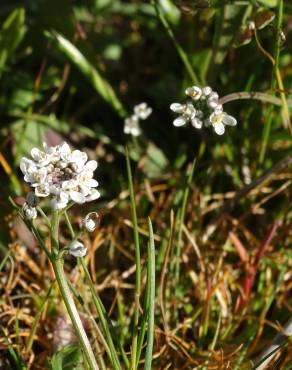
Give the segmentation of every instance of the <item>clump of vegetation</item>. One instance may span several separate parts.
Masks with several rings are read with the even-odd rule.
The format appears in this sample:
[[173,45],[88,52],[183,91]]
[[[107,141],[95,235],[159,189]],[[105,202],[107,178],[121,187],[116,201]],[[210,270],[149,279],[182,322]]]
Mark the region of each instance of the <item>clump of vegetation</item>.
[[24,5],[18,1],[0,3],[0,67],[1,139],[0,158],[2,189],[1,195],[0,282],[0,369],[132,369],[290,369],[292,365],[290,337],[292,333],[291,314],[291,163],[292,5],[282,0],[230,1],[189,1],[153,0],[149,2],[110,0],[95,1],[35,0]]

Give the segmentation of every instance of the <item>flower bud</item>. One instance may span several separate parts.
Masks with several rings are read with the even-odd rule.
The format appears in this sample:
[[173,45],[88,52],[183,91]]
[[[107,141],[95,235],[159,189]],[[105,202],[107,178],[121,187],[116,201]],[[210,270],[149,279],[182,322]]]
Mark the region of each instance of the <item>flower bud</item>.
[[24,217],[24,218],[28,220],[35,219],[37,218],[37,211],[35,207],[32,207],[25,202],[23,205],[22,209]]
[[93,232],[96,228],[98,225],[99,217],[98,213],[94,212],[90,212],[92,213],[87,214],[85,218],[84,218],[82,223],[83,223],[84,228],[89,232]]
[[77,257],[84,257],[86,254],[87,253],[87,249],[84,245],[84,244],[77,240],[75,240],[71,242],[69,246],[69,252],[72,256]]

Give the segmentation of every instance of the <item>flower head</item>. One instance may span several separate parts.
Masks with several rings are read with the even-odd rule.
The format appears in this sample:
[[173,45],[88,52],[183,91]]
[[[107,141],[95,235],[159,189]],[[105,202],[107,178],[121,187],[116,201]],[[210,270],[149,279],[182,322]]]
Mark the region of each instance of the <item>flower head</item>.
[[75,240],[71,242],[69,246],[69,252],[72,256],[77,257],[84,257],[86,254],[87,253],[87,249],[84,245],[84,244],[77,240]]
[[141,130],[139,124],[139,120],[137,116],[136,115],[132,115],[131,117],[125,119],[124,129],[124,133],[127,134],[129,134],[133,136],[138,136],[141,134]]
[[36,148],[32,149],[31,154],[32,160],[25,157],[21,159],[20,168],[24,175],[24,180],[30,184],[34,191],[35,197],[45,197],[52,196],[51,203],[52,208],[56,210],[65,208],[70,200],[71,201],[81,204],[99,198],[100,194],[95,188],[98,186],[98,182],[93,178],[93,174],[97,166],[97,162],[93,160],[88,160],[87,154],[78,150],[72,150],[66,142],[56,146],[50,147],[44,142],[44,152]]
[[141,133],[141,129],[139,123],[140,120],[144,120],[148,118],[152,112],[152,108],[147,105],[148,104],[144,102],[134,106],[134,113],[129,117],[125,119],[124,124],[124,132],[125,134],[129,134],[133,136],[139,136]]
[[201,88],[196,86],[186,88],[185,93],[189,98],[185,104],[173,103],[170,105],[170,109],[180,115],[173,122],[174,126],[179,127],[184,125],[189,122],[197,129],[201,129],[203,126],[207,127],[212,126],[218,135],[222,135],[225,131],[225,125],[233,126],[237,123],[235,118],[223,112],[223,108],[219,101],[219,95],[208,86]]

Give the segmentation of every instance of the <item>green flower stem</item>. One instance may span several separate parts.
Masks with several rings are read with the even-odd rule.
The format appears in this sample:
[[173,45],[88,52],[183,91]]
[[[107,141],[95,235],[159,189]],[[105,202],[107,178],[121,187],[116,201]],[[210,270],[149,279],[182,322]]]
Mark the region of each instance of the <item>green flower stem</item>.
[[77,336],[81,345],[88,363],[91,370],[99,370],[98,366],[89,341],[85,331],[77,309],[67,282],[63,267],[64,260],[58,256],[59,248],[58,234],[59,230],[59,221],[60,217],[58,212],[53,212],[52,219],[51,237],[52,251],[52,256],[51,261],[59,288],[61,294],[64,302]]

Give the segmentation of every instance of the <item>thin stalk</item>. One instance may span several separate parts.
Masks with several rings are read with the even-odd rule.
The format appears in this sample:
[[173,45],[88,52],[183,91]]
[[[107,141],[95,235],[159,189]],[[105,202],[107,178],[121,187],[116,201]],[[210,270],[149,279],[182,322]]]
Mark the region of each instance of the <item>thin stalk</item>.
[[[260,92],[250,91],[252,92],[241,91],[239,92],[235,92],[224,96],[219,99],[218,103],[222,105],[232,101],[240,100],[244,99],[245,100],[247,99],[252,100],[259,100],[265,103],[269,103],[273,104],[277,106],[281,106],[283,104],[282,103],[281,99],[277,97],[270,94]],[[290,99],[291,100],[287,100],[287,105],[292,108],[292,100]]]
[[148,314],[147,340],[147,344],[145,357],[144,370],[151,370],[152,361],[153,355],[154,331],[154,323],[155,301],[155,248],[154,241],[153,230],[150,218],[148,220],[149,233],[148,254],[147,279],[149,282],[149,305],[147,314]]
[[187,178],[186,186],[184,191],[182,203],[180,216],[178,228],[177,247],[176,248],[176,257],[175,274],[176,294],[179,287],[180,265],[181,245],[183,232],[183,228],[186,211],[187,202],[189,193],[190,186],[192,182],[193,175],[196,161],[194,160]]
[[101,325],[102,328],[108,345],[109,352],[108,354],[112,363],[113,367],[113,369],[117,370],[121,370],[122,369],[118,358],[110,331],[105,314],[104,309],[99,297],[98,297],[90,275],[86,265],[83,258],[79,258],[79,260],[84,271],[92,295],[93,301],[97,311]]
[[198,84],[199,84],[199,79],[196,74],[192,66],[187,54],[180,45],[175,36],[167,20],[159,8],[158,3],[157,5],[157,0],[151,0],[151,3],[155,9],[156,14],[157,16],[160,20],[166,31],[168,35],[172,41],[182,61],[189,76],[193,83]]
[[[106,349],[113,366],[114,370],[121,370],[121,366],[117,355],[113,341],[107,321],[104,308],[100,299],[96,292],[94,285],[89,272],[83,258],[78,258],[85,273],[86,278],[90,289],[94,304],[96,308],[101,324],[107,343]],[[76,236],[67,212],[64,212],[65,220],[67,224],[72,239],[75,239]]]
[[53,287],[55,282],[55,279],[51,284],[41,304],[36,313],[36,315],[33,321],[31,330],[29,334],[29,336],[26,343],[26,353],[28,354],[30,351],[32,347],[34,341],[34,337],[41,315],[46,304],[49,298]]
[[140,249],[140,245],[138,227],[136,208],[132,176],[130,161],[127,146],[126,148],[126,163],[128,180],[130,197],[131,207],[132,220],[134,232],[135,256],[136,273],[135,276],[135,301],[134,320],[133,333],[131,353],[131,370],[135,370],[137,362],[137,353],[138,333],[138,329],[140,309],[141,282],[141,270]]
[[221,314],[218,319],[217,325],[213,340],[209,349],[208,356],[208,358],[207,359],[203,365],[202,370],[207,370],[208,368],[209,363],[211,355],[215,348],[216,344],[217,343],[220,331],[221,323]]
[[[278,0],[277,11],[277,16],[276,33],[275,48],[274,55],[273,72],[271,82],[271,88],[273,92],[276,88],[277,82],[277,76],[279,61],[281,42],[280,38],[280,34],[282,26],[283,10],[283,0]],[[263,142],[260,154],[259,163],[263,163],[265,156],[271,129],[272,117],[272,109],[269,113],[268,119],[264,127],[263,134]]]
[[89,341],[85,331],[77,309],[67,282],[63,267],[64,259],[59,258],[58,254],[59,250],[59,242],[58,238],[59,230],[59,221],[60,217],[58,212],[53,212],[52,219],[51,237],[52,251],[52,257],[51,261],[59,288],[62,297],[76,334],[82,347],[84,353],[88,363],[91,370],[99,370],[96,360]]

